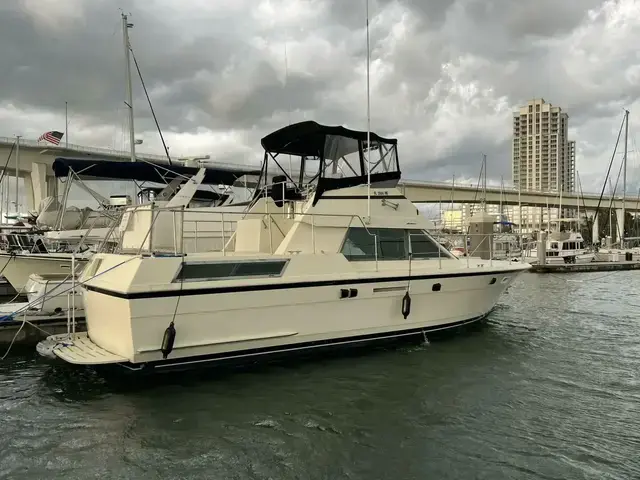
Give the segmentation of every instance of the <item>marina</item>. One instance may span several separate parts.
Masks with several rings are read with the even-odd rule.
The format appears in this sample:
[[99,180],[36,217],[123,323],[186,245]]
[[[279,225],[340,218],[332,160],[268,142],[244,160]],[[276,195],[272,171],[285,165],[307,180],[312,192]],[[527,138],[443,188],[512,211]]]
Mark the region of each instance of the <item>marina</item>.
[[[583,10],[580,21],[546,30],[509,4],[488,16],[454,2],[440,11],[403,2],[376,2],[373,17],[365,0],[362,12],[320,0],[313,5],[236,7],[134,2],[115,16],[105,2],[42,11],[27,3],[4,8],[0,20],[11,52],[0,119],[0,143],[0,478],[277,478],[420,479],[425,478],[640,479],[638,280],[640,276],[640,168],[633,113],[640,108],[628,87],[635,59],[631,45],[640,10],[625,0]],[[615,59],[625,65],[600,88],[596,82]],[[568,110],[541,97],[523,98],[536,90],[559,97]],[[581,75],[561,75],[568,65]],[[567,17],[549,5],[551,16]]]

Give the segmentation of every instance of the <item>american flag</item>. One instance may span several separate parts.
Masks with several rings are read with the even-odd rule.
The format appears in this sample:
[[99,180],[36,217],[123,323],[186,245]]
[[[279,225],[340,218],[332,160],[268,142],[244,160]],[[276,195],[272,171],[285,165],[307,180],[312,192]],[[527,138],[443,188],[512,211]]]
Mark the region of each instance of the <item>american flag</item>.
[[56,145],[59,145],[60,141],[64,134],[63,132],[55,131],[50,131],[43,133],[38,139],[38,141],[42,141],[42,140],[50,142]]

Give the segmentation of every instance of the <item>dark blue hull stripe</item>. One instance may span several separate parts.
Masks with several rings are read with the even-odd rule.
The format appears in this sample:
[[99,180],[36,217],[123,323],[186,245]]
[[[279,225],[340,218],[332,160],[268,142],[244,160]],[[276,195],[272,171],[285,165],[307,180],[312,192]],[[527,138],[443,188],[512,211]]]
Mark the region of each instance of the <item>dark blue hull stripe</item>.
[[437,280],[449,278],[461,278],[483,276],[487,277],[520,273],[520,270],[503,270],[490,272],[482,271],[474,271],[440,274],[368,278],[361,278],[280,283],[274,284],[259,284],[218,287],[188,288],[189,282],[183,283],[181,289],[158,291],[134,292],[119,292],[89,285],[84,286],[87,290],[114,297],[125,299],[142,299],[201,295],[274,290],[308,288],[316,287],[386,283],[393,282],[402,282],[424,280]]

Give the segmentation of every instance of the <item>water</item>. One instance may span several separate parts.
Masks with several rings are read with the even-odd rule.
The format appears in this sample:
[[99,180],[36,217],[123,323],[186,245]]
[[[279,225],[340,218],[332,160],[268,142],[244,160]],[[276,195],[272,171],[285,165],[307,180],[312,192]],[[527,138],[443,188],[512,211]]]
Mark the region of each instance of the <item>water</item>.
[[377,352],[368,355],[281,366],[230,375],[193,379],[136,389],[110,387],[93,375],[47,366],[30,353],[16,354],[0,365],[0,477],[14,479],[75,478],[366,479],[640,479],[640,300],[637,271],[563,275],[522,275],[505,296],[485,327],[425,346]]

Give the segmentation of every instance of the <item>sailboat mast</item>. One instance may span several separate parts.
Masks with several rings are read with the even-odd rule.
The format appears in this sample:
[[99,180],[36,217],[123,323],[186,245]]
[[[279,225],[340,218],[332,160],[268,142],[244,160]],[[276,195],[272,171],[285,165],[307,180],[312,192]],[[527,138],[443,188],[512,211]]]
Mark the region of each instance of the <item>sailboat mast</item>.
[[562,210],[562,193],[564,186],[562,183],[561,186],[559,197],[558,219],[558,229],[561,230],[561,226],[562,224],[561,222],[564,216]]
[[483,154],[482,169],[483,174],[482,181],[482,189],[483,195],[482,204],[482,212],[486,214],[486,183],[487,175],[486,168],[487,170],[486,154]]
[[15,176],[15,200],[16,218],[16,222],[18,221],[19,207],[19,175],[20,153],[20,141],[21,135],[16,135],[16,153]]
[[620,230],[620,248],[624,249],[625,235],[624,226],[625,228],[626,204],[625,206],[626,198],[626,188],[627,166],[628,140],[628,127],[629,111],[625,109],[625,140],[624,145],[623,168],[623,177],[622,200],[622,225],[619,226]]
[[[579,233],[583,233],[581,232],[580,211],[580,194],[578,190],[576,198],[577,210],[577,222],[576,231]],[[578,181],[578,185],[580,183],[579,176],[579,174],[576,170],[576,176]]]
[[503,223],[502,225],[503,219],[503,202],[502,204],[503,199],[504,183],[503,176],[501,176],[501,183],[499,213],[499,223],[500,221],[499,232],[502,233],[503,231]]
[[367,100],[367,216],[370,217],[370,191],[371,187],[370,176],[370,157],[371,153],[370,134],[370,50],[369,27],[369,1],[366,0],[366,45],[367,53],[366,78]]
[[522,230],[523,221],[522,218],[522,214],[521,193],[521,183],[519,180],[518,185],[518,208],[519,228],[519,232],[521,237],[523,233]]
[[126,81],[126,88],[127,99],[125,103],[129,110],[129,126],[130,146],[131,162],[136,162],[135,151],[135,141],[134,118],[132,91],[132,86],[130,62],[130,46],[128,33],[128,29],[133,27],[133,24],[128,22],[128,16],[122,13],[123,42],[124,44]]

